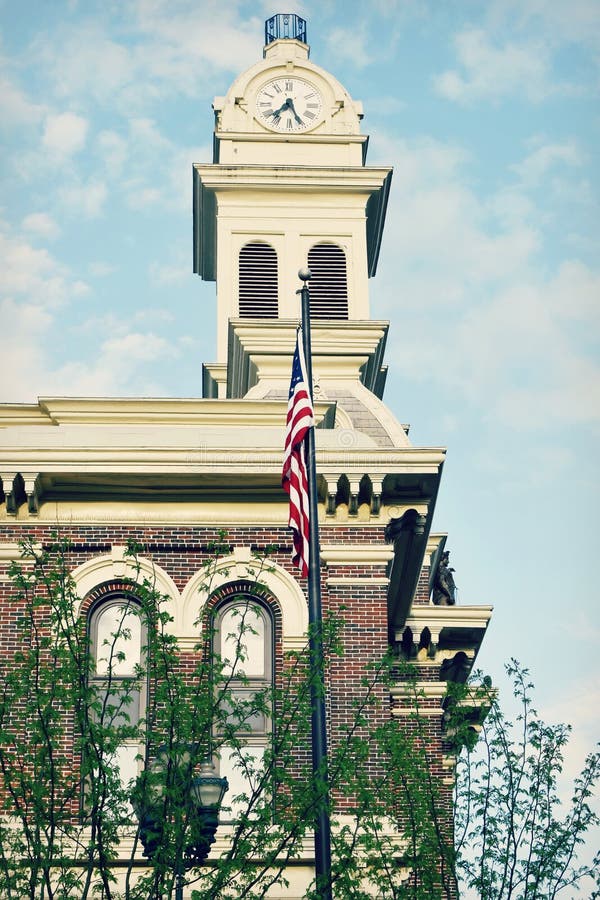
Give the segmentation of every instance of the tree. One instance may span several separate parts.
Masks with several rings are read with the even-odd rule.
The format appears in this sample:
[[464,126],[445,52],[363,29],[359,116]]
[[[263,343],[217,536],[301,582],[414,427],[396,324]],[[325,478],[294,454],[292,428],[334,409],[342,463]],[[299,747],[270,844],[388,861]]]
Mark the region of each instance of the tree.
[[[202,594],[210,600],[201,610],[200,643],[193,654],[183,654],[172,633],[165,600],[139,564],[139,546],[129,547],[132,570],[110,615],[90,632],[70,575],[72,548],[59,537],[51,548],[23,545],[23,563],[14,566],[11,608],[17,641],[2,650],[0,711],[0,894],[8,900],[60,900],[99,897],[109,900],[150,900],[172,896],[177,875],[184,870],[198,900],[261,899],[273,884],[285,884],[290,862],[301,858],[317,805],[324,801],[324,780],[313,777],[310,759],[310,680],[307,648],[288,654],[275,682],[259,684],[247,667],[270,554],[255,556],[230,617],[219,619],[215,575],[229,548],[224,534],[206,556]],[[335,895],[345,900],[456,897],[459,880],[475,887],[483,897],[552,897],[587,874],[575,863],[578,847],[596,819],[588,803],[598,774],[598,756],[591,757],[577,784],[572,811],[559,819],[556,783],[568,730],[544,726],[532,712],[525,671],[512,667],[524,712],[526,745],[516,749],[491,687],[450,686],[446,714],[447,751],[460,754],[457,771],[457,842],[455,848],[450,790],[430,742],[413,667],[390,653],[366,666],[345,730],[331,741],[329,780],[333,821],[333,883]],[[208,866],[197,865],[192,854],[207,837],[190,801],[195,774],[205,758],[228,755],[243,785],[226,798],[233,810],[226,849]],[[331,666],[345,650],[343,610],[323,624],[324,643]],[[389,691],[400,680],[411,694],[411,712],[400,723],[389,716]],[[271,738],[260,754],[252,744],[253,727],[258,719],[271,722]],[[474,748],[473,722],[482,707],[489,712],[483,726],[483,761]],[[133,781],[125,776],[122,764],[133,746],[143,773]],[[313,886],[305,894],[307,900],[318,897]]]
[[587,757],[582,771],[575,781],[570,802],[561,801],[559,791],[565,751],[571,730],[566,724],[550,725],[542,721],[533,705],[531,683],[528,670],[513,659],[506,666],[520,711],[514,723],[506,719],[488,679],[484,679],[480,690],[486,693],[489,711],[483,723],[479,741],[459,756],[455,796],[457,863],[463,884],[475,890],[476,896],[489,900],[504,898],[554,898],[583,883],[595,883],[594,898],[600,894],[600,850],[589,865],[577,864],[578,855],[588,831],[597,828],[599,821],[592,799],[600,771],[600,752],[592,752]]

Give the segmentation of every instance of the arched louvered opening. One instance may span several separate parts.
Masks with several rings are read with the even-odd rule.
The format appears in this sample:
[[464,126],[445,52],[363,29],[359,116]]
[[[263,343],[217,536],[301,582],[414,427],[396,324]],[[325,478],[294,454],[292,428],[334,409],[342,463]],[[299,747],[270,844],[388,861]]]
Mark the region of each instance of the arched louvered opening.
[[310,289],[310,313],[312,319],[348,319],[348,301],[346,259],[344,251],[335,244],[323,243],[313,246],[310,250],[308,256],[308,265],[312,275],[309,285]]
[[277,254],[273,247],[263,242],[252,242],[241,248],[239,256],[239,316],[243,318],[278,318],[278,285]]

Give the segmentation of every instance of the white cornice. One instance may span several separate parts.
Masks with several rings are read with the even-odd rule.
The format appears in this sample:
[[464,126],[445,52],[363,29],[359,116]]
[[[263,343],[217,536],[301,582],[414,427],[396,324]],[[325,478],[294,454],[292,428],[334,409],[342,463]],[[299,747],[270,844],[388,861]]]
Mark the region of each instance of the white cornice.
[[[295,143],[310,144],[345,144],[354,143],[363,144],[368,141],[368,135],[360,134],[323,134],[322,132],[310,133],[304,133],[294,136]],[[250,142],[261,142],[289,144],[291,137],[287,134],[278,134],[273,132],[263,133],[255,131],[251,132],[239,132],[217,131],[216,136],[219,141]]]
[[268,166],[260,165],[194,164],[194,170],[202,185],[203,189],[215,192],[248,189],[280,192],[284,190],[305,192],[312,187],[318,189],[320,193],[359,192],[373,193],[381,188],[392,170],[390,167],[340,166]]
[[[29,404],[0,404],[0,426],[80,424],[134,425],[215,426],[224,429],[250,425],[257,427],[285,425],[288,400],[257,400],[174,398],[157,399],[153,398],[113,398],[41,397],[37,406]],[[317,424],[322,421],[332,404],[316,401],[315,408]]]
[[439,635],[442,630],[447,628],[458,629],[486,629],[491,617],[493,609],[492,605],[462,606],[413,606],[410,614],[407,618],[403,628],[410,627],[413,633],[420,633],[426,626],[433,635]]
[[[412,718],[416,717],[420,719],[431,717],[437,718],[443,715],[442,703],[447,693],[447,682],[429,682],[421,681],[414,683],[401,683],[391,686],[390,695],[393,701],[398,701],[392,707],[391,713],[393,717],[401,718],[406,717]],[[396,705],[404,702],[405,706]]]
[[[0,463],[2,470],[22,472],[71,472],[81,470],[88,472],[188,474],[251,473],[270,476],[281,472],[283,439],[275,448],[274,441],[269,445],[240,447],[225,443],[218,447],[202,442],[203,434],[197,434],[198,441],[179,439],[176,446],[161,445],[159,434],[152,435],[152,429],[119,435],[116,429],[107,429],[102,435],[88,428],[80,428],[72,438],[63,434],[60,441],[41,441],[38,429],[31,435],[18,434],[0,450]],[[318,467],[321,471],[361,476],[366,473],[383,478],[388,474],[398,476],[407,474],[422,475],[437,473],[444,459],[444,451],[435,449],[403,448],[374,448],[368,439],[361,441],[361,434],[356,432],[357,439],[352,447],[343,442],[337,445],[336,430],[317,433]],[[277,433],[283,438],[283,427]]]
[[[313,373],[325,381],[360,381],[374,392],[383,361],[383,355],[389,323],[385,321],[370,320],[352,321],[322,320],[312,326],[311,335]],[[290,363],[295,343],[297,320],[283,319],[270,321],[258,320],[231,319],[229,323],[228,362],[228,392],[230,396],[244,396],[253,385],[250,380],[250,372],[256,373],[256,378],[285,382],[289,379]]]
[[393,547],[376,547],[361,545],[331,545],[323,544],[320,549],[320,556],[322,561],[329,565],[352,565],[361,564],[384,565],[392,559],[394,554]]

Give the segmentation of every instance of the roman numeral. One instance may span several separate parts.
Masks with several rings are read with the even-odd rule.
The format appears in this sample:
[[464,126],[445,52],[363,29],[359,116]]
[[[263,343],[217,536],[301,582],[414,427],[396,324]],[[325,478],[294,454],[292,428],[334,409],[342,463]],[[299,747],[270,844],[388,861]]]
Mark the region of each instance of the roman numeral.
[[309,110],[306,110],[304,114],[307,118],[312,119],[314,119],[316,114]]
[[281,93],[282,91],[281,87],[276,83],[273,84],[273,88],[277,93]]
[[316,92],[311,92],[305,95],[305,99],[309,99],[316,96]]
[[317,109],[319,108],[319,104],[315,103],[309,103],[307,104],[306,105],[307,109]]
[[287,123],[287,128],[288,130],[292,130],[293,126],[292,120],[288,118]]
[[293,91],[293,81],[289,80],[288,79],[285,83],[285,90],[289,92]]

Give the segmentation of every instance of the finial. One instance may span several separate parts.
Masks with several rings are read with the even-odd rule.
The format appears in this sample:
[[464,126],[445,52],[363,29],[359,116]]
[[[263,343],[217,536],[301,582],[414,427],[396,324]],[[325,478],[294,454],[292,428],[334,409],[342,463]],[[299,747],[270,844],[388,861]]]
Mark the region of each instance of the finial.
[[283,14],[276,14],[265,21],[265,46],[277,40],[284,39],[296,40],[306,44],[307,42],[306,27],[306,21],[296,14],[287,13]]

